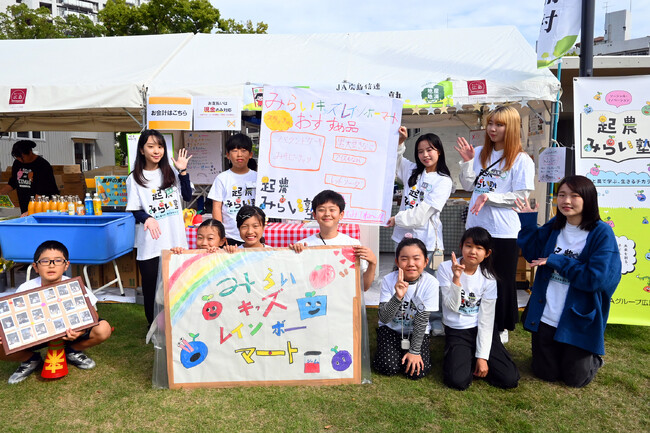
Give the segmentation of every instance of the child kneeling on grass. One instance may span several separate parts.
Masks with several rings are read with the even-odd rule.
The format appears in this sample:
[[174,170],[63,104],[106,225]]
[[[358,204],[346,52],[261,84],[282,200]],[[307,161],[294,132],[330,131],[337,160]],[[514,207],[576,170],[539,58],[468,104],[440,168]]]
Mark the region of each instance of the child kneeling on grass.
[[314,197],[312,201],[312,215],[319,225],[320,232],[288,246],[293,250],[298,253],[302,251],[304,247],[311,246],[330,245],[334,246],[338,245],[353,246],[355,258],[360,258],[361,270],[363,277],[363,281],[364,291],[367,291],[371,286],[374,280],[377,263],[376,257],[371,249],[360,244],[359,240],[351,237],[338,231],[338,227],[340,220],[344,217],[345,201],[342,195],[332,190],[323,190]]
[[463,234],[460,245],[462,257],[457,260],[453,251],[451,261],[443,262],[438,269],[438,276],[442,298],[443,321],[445,328],[445,344],[443,368],[443,381],[449,387],[460,390],[466,390],[471,384],[473,376],[483,378],[491,385],[505,389],[517,387],[520,376],[517,368],[501,341],[495,329],[495,310],[497,295],[497,285],[494,272],[492,249],[492,237],[483,227],[472,227]]
[[[18,286],[17,293],[70,279],[62,274],[69,268],[69,256],[67,248],[61,243],[57,241],[45,241],[35,250],[33,267],[40,276]],[[95,362],[82,351],[86,349],[98,345],[110,337],[111,333],[111,327],[107,321],[100,319],[99,324],[86,330],[73,331],[70,329],[66,330],[66,336],[62,337],[66,344],[65,352],[68,363],[82,369],[91,369],[95,367]],[[21,362],[17,370],[9,377],[8,384],[15,384],[24,380],[44,363],[39,350],[47,347],[47,343],[38,345],[9,355],[5,353],[0,339],[0,360],[8,361]],[[91,292],[87,292],[88,298],[94,307],[98,299]]]
[[374,370],[385,375],[394,375],[400,372],[405,373],[408,378],[416,380],[424,377],[431,369],[429,343],[429,316],[432,311],[438,310],[439,286],[437,279],[424,271],[428,263],[427,249],[423,242],[416,238],[405,238],[397,245],[395,262],[398,269],[385,276],[382,282],[379,304],[379,326],[377,330],[377,348],[373,363]]

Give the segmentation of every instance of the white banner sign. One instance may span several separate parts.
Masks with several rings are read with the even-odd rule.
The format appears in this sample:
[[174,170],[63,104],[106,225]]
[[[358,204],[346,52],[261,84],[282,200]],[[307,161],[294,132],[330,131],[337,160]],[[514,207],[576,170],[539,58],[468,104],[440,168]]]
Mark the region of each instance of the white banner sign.
[[564,55],[568,50],[572,48],[578,36],[580,30],[581,16],[581,8],[582,0],[544,0],[544,9],[537,46],[537,62],[538,68],[543,68],[552,65],[556,60]]
[[149,97],[146,112],[147,124],[149,129],[166,130],[192,130],[192,99],[184,97]]
[[398,100],[382,97],[363,96],[339,92],[319,92],[303,89],[266,86],[264,94],[256,198],[256,204],[270,217],[302,220],[311,218],[311,201],[316,194],[325,189],[334,190],[342,194],[346,202],[344,222],[367,224],[384,224],[390,217],[399,127],[401,122],[402,103]]
[[552,148],[548,148],[541,152],[539,158],[539,182],[554,183],[558,182],[565,176],[566,170],[566,148],[562,147],[554,147]]
[[211,97],[203,96],[193,98],[194,118],[194,131],[200,131],[241,130],[241,115],[240,102],[237,98],[227,97]]

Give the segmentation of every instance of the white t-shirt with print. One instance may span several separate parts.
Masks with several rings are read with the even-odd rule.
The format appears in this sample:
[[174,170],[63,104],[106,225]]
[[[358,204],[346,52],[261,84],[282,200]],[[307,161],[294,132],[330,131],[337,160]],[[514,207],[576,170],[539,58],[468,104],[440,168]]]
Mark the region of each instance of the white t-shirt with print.
[[242,241],[236,223],[236,216],[240,208],[244,205],[255,205],[255,196],[257,172],[250,169],[246,174],[237,174],[229,170],[221,173],[216,177],[208,194],[208,198],[222,203],[222,219],[227,237],[235,240]]
[[[408,186],[408,181],[416,164],[403,157],[399,156],[400,162],[397,175],[404,185],[403,196],[400,205],[400,211],[417,207],[420,203],[424,202],[441,212],[451,193],[453,186],[451,178],[435,172],[422,172],[418,177],[415,184],[411,187]],[[392,240],[399,243],[404,237],[408,233],[424,242],[428,251],[432,251],[437,248],[444,251],[442,225],[439,211],[429,221],[424,227],[410,228],[395,226],[393,231]]]
[[[461,305],[457,312],[448,309],[444,302],[442,307],[443,319],[443,323],[449,327],[456,329],[469,329],[478,326],[478,317],[480,305],[482,300],[497,299],[497,289],[496,280],[486,278],[483,274],[479,266],[472,276],[462,273],[460,277],[460,281],[462,289],[461,294]],[[447,291],[452,291],[451,287],[453,280],[453,273],[451,269],[452,261],[445,261],[439,267],[437,271],[437,276],[440,283],[440,289],[444,296]],[[458,258],[459,264],[462,258]]]
[[[26,291],[37,288],[44,285],[42,285],[41,277],[40,276],[26,282],[22,284],[17,288],[15,292],[18,293]],[[93,306],[95,306],[98,300],[94,294],[90,291],[86,291],[88,299]],[[64,275],[61,277],[61,281],[67,280],[70,278]]]
[[127,211],[144,210],[159,223],[161,236],[155,241],[149,232],[144,230],[144,224],[136,224],[135,245],[137,252],[137,260],[144,261],[159,256],[162,250],[174,247],[188,248],[182,211],[183,207],[180,195],[180,185],[177,176],[175,183],[170,187],[164,190],[158,187],[162,184],[162,172],[159,168],[153,171],[143,170],[143,174],[146,181],[146,187],[139,186],[131,173],[127,179]]
[[[519,190],[534,190],[534,184],[535,166],[528,154],[521,152],[517,157],[510,171],[504,171],[505,159],[500,162],[490,169],[484,175],[480,176],[472,194],[469,205],[470,210],[479,196],[484,193],[507,193]],[[485,204],[477,216],[468,212],[466,228],[478,226],[485,228],[494,238],[517,238],[520,227],[520,222],[517,213],[510,207],[498,207]],[[474,172],[477,176],[482,169],[480,161],[480,154],[483,147],[476,147],[473,168]],[[489,167],[503,156],[503,150],[493,151],[485,167]]]
[[[437,279],[425,271],[417,282],[410,284],[406,294],[402,300],[402,305],[396,314],[388,324],[379,321],[379,327],[385,325],[393,330],[402,333],[402,328],[405,336],[412,332],[414,319],[416,314],[421,311],[433,312],[439,310],[439,285]],[[389,301],[395,293],[395,287],[398,277],[398,271],[396,270],[385,276],[382,281],[381,286],[379,303],[384,303]],[[430,332],[430,327],[428,324],[425,333]]]
[[[360,241],[346,234],[339,232],[336,237],[329,239],[322,240],[318,233],[310,236],[298,242],[301,243],[305,243],[309,246],[316,246],[329,245],[334,246],[338,245],[349,246],[361,245]],[[363,274],[367,270],[368,266],[368,262],[362,259],[360,262],[362,271]]]
[[[552,274],[548,284],[546,296],[546,304],[540,321],[557,328],[564,307],[569,286],[569,280],[554,271]],[[576,258],[580,255],[585,245],[589,232],[567,222],[565,226],[560,232],[557,239],[555,248],[553,253]]]

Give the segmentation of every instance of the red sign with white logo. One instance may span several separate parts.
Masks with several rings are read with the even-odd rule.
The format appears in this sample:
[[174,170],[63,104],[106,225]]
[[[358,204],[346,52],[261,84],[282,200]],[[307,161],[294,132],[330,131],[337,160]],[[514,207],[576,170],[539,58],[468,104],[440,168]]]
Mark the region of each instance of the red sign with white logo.
[[467,81],[468,91],[469,96],[473,95],[483,95],[487,94],[487,88],[486,81],[484,80],[470,80],[472,81]]
[[25,104],[26,99],[26,95],[27,89],[25,88],[21,88],[23,89],[11,89],[10,94],[9,104]]

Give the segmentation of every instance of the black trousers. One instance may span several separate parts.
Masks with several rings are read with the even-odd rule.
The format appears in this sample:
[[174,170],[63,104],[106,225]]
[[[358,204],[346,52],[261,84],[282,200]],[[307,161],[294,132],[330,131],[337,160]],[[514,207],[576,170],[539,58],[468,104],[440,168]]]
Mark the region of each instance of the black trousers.
[[495,320],[496,330],[501,331],[507,329],[513,331],[518,320],[518,306],[516,288],[516,274],[519,250],[515,239],[493,238],[493,252],[492,252],[494,264],[497,275],[497,299],[495,311]]
[[401,334],[386,326],[377,327],[377,346],[375,356],[373,360],[373,368],[380,374],[391,376],[399,373],[403,373],[410,379],[417,380],[423,378],[431,371],[430,352],[430,335],[425,333],[422,343],[420,351],[424,366],[420,373],[411,375],[406,374],[406,364],[402,364],[402,358],[409,350],[401,350]]
[[150,326],[153,321],[154,317],[154,308],[155,294],[157,283],[160,256],[143,261],[137,261],[142,281],[142,290],[143,294],[145,315]]
[[532,369],[535,376],[546,381],[563,381],[567,386],[579,388],[587,385],[592,381],[603,362],[600,356],[575,346],[555,341],[554,336],[557,329],[545,323],[540,323],[537,332],[533,332],[531,340],[532,348]]
[[[465,390],[471,385],[476,362],[475,356],[478,327],[467,329],[455,329],[445,326],[445,345],[443,367],[443,381],[449,387],[460,390]],[[488,374],[484,379],[493,386],[506,389],[517,387],[520,374],[513,360],[501,342],[498,332],[494,330],[493,334],[491,348],[488,361]]]

